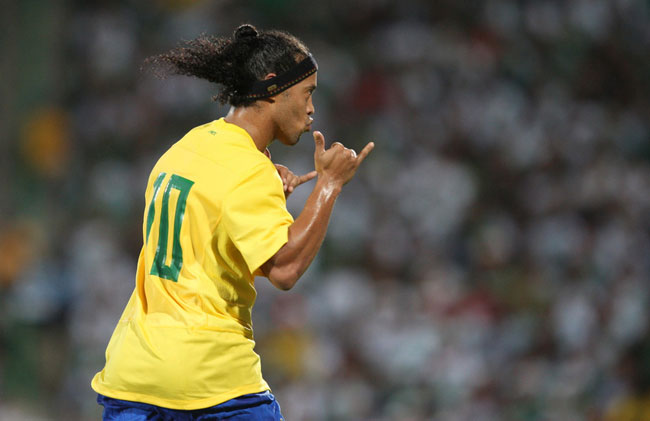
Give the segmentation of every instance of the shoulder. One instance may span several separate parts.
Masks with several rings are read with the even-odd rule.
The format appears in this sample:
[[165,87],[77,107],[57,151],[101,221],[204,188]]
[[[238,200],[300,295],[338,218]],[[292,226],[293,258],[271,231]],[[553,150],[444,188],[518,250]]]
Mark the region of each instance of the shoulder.
[[[158,170],[151,176],[155,178],[160,171],[171,170],[182,173],[192,174],[196,181],[224,192],[253,180],[271,180],[276,179],[281,185],[281,180],[274,165],[269,158],[256,148],[251,138],[244,132],[239,132],[217,120],[192,129],[163,155],[156,166]],[[275,185],[275,180],[270,182]]]
[[171,148],[182,149],[195,154],[221,167],[227,168],[233,175],[240,172],[249,170],[260,165],[272,164],[264,154],[258,151],[250,137],[243,130],[239,131],[232,130],[231,125],[224,125],[222,120],[217,120],[192,129]]
[[284,194],[282,181],[274,165],[267,157],[262,155],[262,159],[257,158],[248,162],[237,169],[233,174],[232,183],[229,188],[227,197],[237,201],[246,198],[249,200],[254,197],[258,200],[267,197],[280,197],[284,200]]
[[257,158],[249,161],[237,169],[237,177],[239,180],[240,184],[255,184],[259,183],[266,184],[274,188],[277,182],[281,183],[281,179],[274,164],[267,158],[263,157],[264,159]]

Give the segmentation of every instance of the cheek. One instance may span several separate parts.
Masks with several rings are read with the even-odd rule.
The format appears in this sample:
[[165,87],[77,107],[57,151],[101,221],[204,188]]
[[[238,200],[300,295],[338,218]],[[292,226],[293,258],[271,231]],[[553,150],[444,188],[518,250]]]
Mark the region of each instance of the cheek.
[[290,135],[297,130],[302,129],[306,121],[307,109],[306,101],[301,98],[292,98],[285,103],[284,111],[280,117],[280,126],[284,132]]
[[299,122],[303,122],[305,119],[304,117],[305,113],[304,108],[301,103],[300,105],[296,104],[292,109],[291,115],[292,115],[293,124],[295,124]]

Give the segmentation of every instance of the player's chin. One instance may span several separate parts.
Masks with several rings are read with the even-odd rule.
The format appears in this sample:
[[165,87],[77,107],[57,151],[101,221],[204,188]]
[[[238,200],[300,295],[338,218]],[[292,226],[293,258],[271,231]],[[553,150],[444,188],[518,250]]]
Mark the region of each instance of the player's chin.
[[292,144],[294,144],[298,143],[302,135],[311,131],[311,126],[309,125],[310,126],[306,126],[294,136],[292,137],[293,141]]
[[305,126],[298,136],[298,140],[302,134],[311,132],[312,131],[312,127],[310,123],[309,125]]
[[302,131],[301,133],[288,135],[279,138],[280,142],[286,145],[292,146],[298,143],[301,135],[302,135]]

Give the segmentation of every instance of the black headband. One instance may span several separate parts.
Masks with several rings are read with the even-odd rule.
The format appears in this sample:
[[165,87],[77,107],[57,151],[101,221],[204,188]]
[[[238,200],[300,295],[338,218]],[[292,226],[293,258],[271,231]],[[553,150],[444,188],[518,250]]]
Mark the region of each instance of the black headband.
[[281,74],[266,80],[256,81],[252,86],[245,98],[252,99],[257,99],[271,97],[281,92],[298,83],[313,74],[318,70],[318,65],[313,57],[310,53],[306,58],[287,71]]

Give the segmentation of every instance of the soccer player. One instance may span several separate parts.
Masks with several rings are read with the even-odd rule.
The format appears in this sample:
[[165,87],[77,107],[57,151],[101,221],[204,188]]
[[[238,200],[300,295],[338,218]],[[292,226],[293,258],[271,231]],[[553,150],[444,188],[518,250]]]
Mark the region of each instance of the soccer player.
[[[275,139],[289,146],[297,143],[301,134],[311,130],[313,109],[312,94],[317,84],[317,64],[307,48],[296,37],[280,31],[259,31],[250,25],[241,25],[231,37],[218,38],[202,36],[164,54],[154,57],[149,61],[170,73],[199,77],[221,85],[217,99],[232,106],[225,117],[194,128],[162,155],[151,172],[146,189],[143,228],[143,245],[138,261],[135,289],[107,346],[105,367],[91,380],[105,419],[136,420],[171,419],[282,420],[280,409],[261,373],[260,358],[254,351],[251,311],[256,297],[254,275],[265,276],[277,289],[291,289],[311,263],[320,248],[336,198],[374,146],[371,141],[358,155],[338,142],[326,149],[323,134],[314,131],[314,171],[301,177],[271,162],[267,147]],[[317,176],[316,184],[295,222],[286,209],[286,196],[301,184]]]

